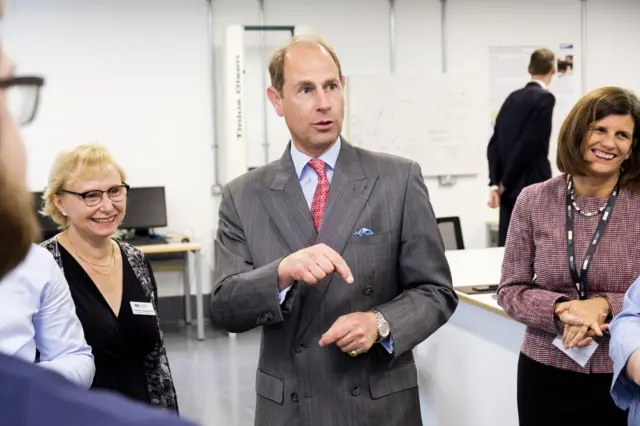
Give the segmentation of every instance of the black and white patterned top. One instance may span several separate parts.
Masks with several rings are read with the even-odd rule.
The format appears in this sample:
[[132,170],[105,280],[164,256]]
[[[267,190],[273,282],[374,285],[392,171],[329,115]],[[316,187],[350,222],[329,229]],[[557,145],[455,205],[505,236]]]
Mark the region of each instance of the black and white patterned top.
[[[145,357],[145,371],[150,404],[169,410],[178,411],[177,397],[167,356],[162,333],[160,329],[160,338],[155,348]],[[118,242],[126,256],[146,296],[151,302],[157,313],[157,286],[147,258],[140,250],[127,243]],[[64,271],[60,250],[56,236],[39,244],[52,254],[61,270]],[[158,316],[158,327],[160,327]]]

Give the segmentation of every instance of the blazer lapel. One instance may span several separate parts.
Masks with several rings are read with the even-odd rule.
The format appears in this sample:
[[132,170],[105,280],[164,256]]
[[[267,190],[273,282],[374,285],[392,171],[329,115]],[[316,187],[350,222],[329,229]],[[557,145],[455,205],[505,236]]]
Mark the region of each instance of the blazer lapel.
[[267,189],[261,192],[261,197],[265,207],[274,223],[291,251],[294,252],[314,244],[317,238],[317,233],[312,219],[310,210],[307,203],[298,180],[288,147],[281,159],[274,164],[273,179],[267,179]]
[[[333,176],[323,219],[316,243],[324,243],[342,255],[356,223],[372,191],[377,180],[377,176],[365,174],[356,150],[343,139],[341,149]],[[297,335],[301,336],[304,332],[319,308],[330,284],[336,274],[333,274],[311,287],[307,294],[301,314]]]
[[323,243],[334,249],[338,253],[342,254],[347,243],[353,232],[353,228],[367,201],[377,180],[377,176],[367,176],[364,172],[355,148],[343,141],[342,147],[331,183],[329,195],[318,237],[317,243]]

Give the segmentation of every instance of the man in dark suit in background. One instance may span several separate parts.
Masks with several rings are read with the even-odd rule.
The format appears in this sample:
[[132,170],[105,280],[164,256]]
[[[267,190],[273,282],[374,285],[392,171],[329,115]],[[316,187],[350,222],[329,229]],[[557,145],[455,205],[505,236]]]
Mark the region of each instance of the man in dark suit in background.
[[340,136],[344,113],[344,79],[335,51],[318,39],[295,39],[275,53],[269,67],[272,81],[268,96],[279,116],[284,116],[292,138],[281,159],[243,175],[228,184],[223,191],[215,249],[215,266],[212,308],[214,323],[232,332],[242,332],[262,326],[262,343],[256,381],[256,426],[354,426],[361,425],[398,426],[421,424],[417,371],[411,350],[445,324],[458,305],[444,248],[419,165],[407,159],[376,153],[350,145]]
[[511,214],[518,196],[525,186],[551,179],[551,166],[548,159],[549,143],[551,134],[553,109],[555,105],[555,97],[547,89],[556,70],[554,53],[547,49],[537,49],[531,56],[528,70],[533,79],[525,87],[515,91],[508,96],[501,108],[496,120],[494,132],[489,142],[487,152],[491,188],[489,206],[493,208],[500,207],[499,233],[499,246],[504,246],[506,239]]

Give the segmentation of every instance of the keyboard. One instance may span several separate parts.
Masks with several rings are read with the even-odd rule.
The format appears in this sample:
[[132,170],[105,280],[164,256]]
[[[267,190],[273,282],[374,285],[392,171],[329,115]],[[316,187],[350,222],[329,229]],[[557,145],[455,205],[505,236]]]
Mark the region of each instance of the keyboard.
[[153,245],[168,244],[168,240],[163,237],[152,237],[148,238],[140,237],[133,237],[125,240],[125,242],[135,246]]

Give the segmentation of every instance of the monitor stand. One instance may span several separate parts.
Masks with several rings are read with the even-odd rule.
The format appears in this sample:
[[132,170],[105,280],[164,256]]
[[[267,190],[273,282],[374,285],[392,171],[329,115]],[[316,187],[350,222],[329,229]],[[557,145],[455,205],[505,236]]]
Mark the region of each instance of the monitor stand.
[[134,231],[134,237],[139,238],[150,238],[152,237],[151,233],[150,228],[135,228]]
[[133,245],[145,245],[162,244],[166,244],[169,242],[164,238],[156,235],[152,232],[150,228],[133,228],[133,233],[129,233],[125,240],[129,243]]

